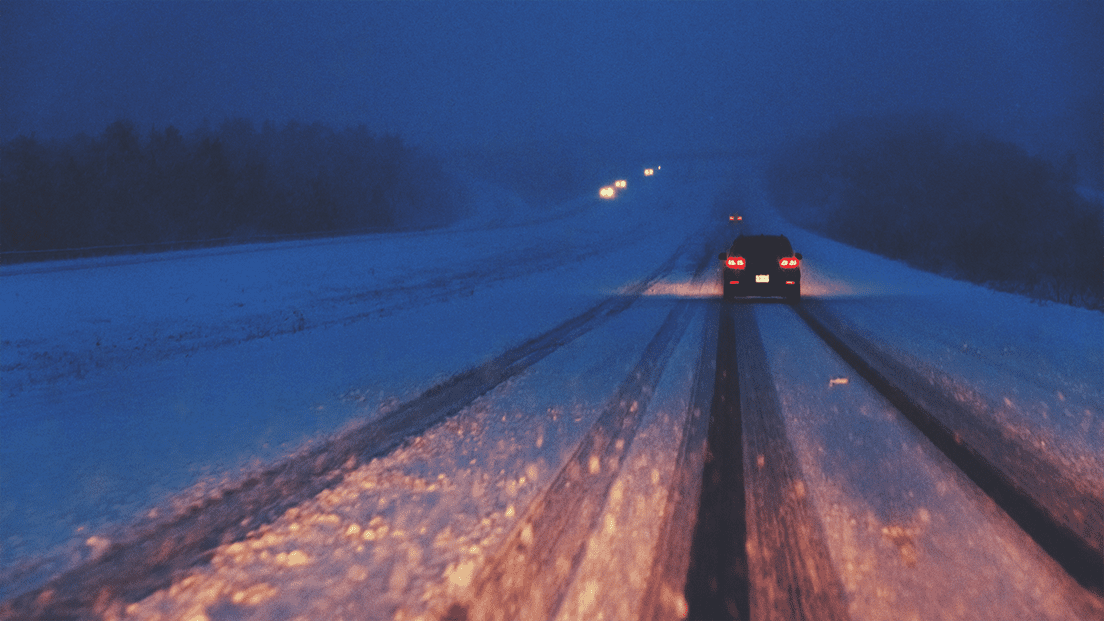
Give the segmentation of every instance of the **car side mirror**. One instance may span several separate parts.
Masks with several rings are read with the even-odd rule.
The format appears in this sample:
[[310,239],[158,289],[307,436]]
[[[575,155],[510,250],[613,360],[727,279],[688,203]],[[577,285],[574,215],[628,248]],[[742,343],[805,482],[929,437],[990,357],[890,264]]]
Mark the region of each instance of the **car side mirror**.
[[718,256],[719,259],[722,260],[726,260],[727,258],[727,253],[725,252],[721,252]]
[[802,260],[803,257],[802,257],[801,253],[795,253],[795,255],[794,255],[799,261]]

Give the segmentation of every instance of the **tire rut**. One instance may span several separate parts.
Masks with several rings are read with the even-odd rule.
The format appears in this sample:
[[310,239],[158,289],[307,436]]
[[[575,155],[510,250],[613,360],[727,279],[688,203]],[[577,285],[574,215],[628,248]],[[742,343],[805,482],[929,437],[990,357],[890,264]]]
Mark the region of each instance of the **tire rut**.
[[739,379],[739,408],[744,437],[743,473],[746,503],[749,618],[788,620],[806,619],[819,621],[849,618],[843,588],[832,564],[819,518],[811,504],[797,459],[788,439],[779,401],[753,309],[746,305],[736,304],[731,307],[736,340],[735,347],[736,366]]
[[700,491],[696,525],[693,529],[691,561],[685,572],[686,615],[691,619],[749,619],[749,579],[746,546],[746,508],[743,457],[744,450],[743,425],[740,407],[739,377],[735,352],[735,326],[727,306],[721,304],[715,339],[716,360],[707,441],[701,466]]
[[562,601],[566,588],[585,553],[587,541],[599,518],[609,490],[617,476],[633,440],[640,421],[666,365],[690,321],[694,307],[689,301],[679,301],[645,349],[640,360],[583,438],[570,458],[540,498],[532,503],[501,547],[478,575],[469,602],[458,602],[449,609],[448,618],[491,620],[508,619],[549,619],[554,617]]
[[[705,584],[696,573],[703,564],[698,559],[710,536],[700,536],[695,531],[695,523],[701,529],[704,512],[698,506],[711,503],[701,498],[707,494],[702,481],[711,481],[716,488],[721,482],[703,472],[707,460],[718,452],[719,441],[710,434],[719,410],[718,395],[727,393],[722,387],[728,366],[717,364],[721,357],[721,344],[732,341],[731,322],[718,338],[718,325],[709,320],[709,316],[723,309],[715,302],[707,305],[707,319],[703,321],[702,346],[689,405],[690,409],[678,451],[673,478],[668,494],[654,556],[655,561],[643,597],[640,619],[656,621],[681,618],[697,610],[693,595],[685,592],[688,583],[695,581]],[[688,540],[685,534],[695,532],[693,540]],[[718,527],[725,518],[718,515]]]
[[821,302],[807,301],[795,308],[795,312],[823,340],[896,408],[1053,558],[1082,586],[1098,595],[1104,594],[1104,504],[1099,497],[1085,491],[1055,466],[1031,450],[1009,439],[986,412],[975,412],[886,349],[868,340],[838,318]]

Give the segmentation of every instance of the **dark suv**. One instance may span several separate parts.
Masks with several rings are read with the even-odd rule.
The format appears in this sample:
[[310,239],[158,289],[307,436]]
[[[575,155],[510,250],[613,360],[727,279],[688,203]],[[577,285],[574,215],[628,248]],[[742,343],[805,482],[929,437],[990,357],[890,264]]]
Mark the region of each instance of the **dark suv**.
[[741,235],[735,239],[727,252],[720,253],[719,258],[725,262],[722,277],[724,299],[747,296],[764,297],[783,297],[792,302],[800,301],[801,262],[802,254],[793,252],[789,239],[782,235]]

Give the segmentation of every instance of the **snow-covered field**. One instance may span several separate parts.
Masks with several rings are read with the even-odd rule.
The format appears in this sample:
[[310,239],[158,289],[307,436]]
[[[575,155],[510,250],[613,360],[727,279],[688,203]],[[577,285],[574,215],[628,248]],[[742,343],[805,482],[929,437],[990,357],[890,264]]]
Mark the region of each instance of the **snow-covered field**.
[[[560,618],[636,618],[682,433],[706,322],[715,321],[716,271],[692,278],[700,259],[720,251],[717,240],[734,232],[711,208],[731,166],[689,176],[671,166],[669,176],[646,187],[640,178],[615,202],[588,197],[538,214],[486,186],[486,210],[445,230],[0,268],[3,441],[0,447],[0,599],[11,597],[51,572],[102,552],[122,531],[112,525],[169,514],[248,471],[385,414],[431,387],[585,311],[679,255],[673,269],[623,312],[613,315],[403,447],[351,470],[338,485],[290,511],[246,540],[217,548],[211,563],[142,600],[105,612],[146,619],[411,618],[440,614],[464,598],[480,571],[567,460],[677,303],[694,302],[605,501],[594,533],[555,610]],[[783,306],[755,309],[775,371],[789,432],[816,506],[854,618],[875,618],[889,610],[919,611],[947,585],[963,585],[963,595],[946,605],[997,620],[1018,609],[1040,618],[1076,618],[1081,609],[1054,600],[1071,587],[1044,556],[1000,556],[999,568],[1023,563],[1010,587],[978,568],[1013,538],[1017,547],[1033,545],[1003,534],[972,544],[975,556],[953,553],[955,537],[995,514],[911,432],[900,430],[870,397],[842,398],[833,356],[814,352]],[[754,232],[787,234],[803,257],[804,291],[877,339],[946,374],[964,397],[999,404],[1001,422],[1091,489],[1104,489],[1104,323],[1100,313],[1050,305],[932,276],[797,230],[753,196],[744,215]],[[853,499],[867,484],[821,449],[878,432],[877,451],[896,442],[921,465],[903,484],[908,510],[897,516],[898,502]],[[902,560],[943,574],[927,580],[892,564]],[[865,415],[843,423],[848,402]],[[871,453],[859,464],[885,465]],[[854,506],[872,508],[867,515],[847,513]]]
[[[480,363],[582,311],[652,271],[703,226],[718,177],[704,183],[680,183],[671,179],[636,185],[614,202],[586,196],[548,212],[531,209],[504,193],[484,186],[484,208],[470,219],[444,230],[3,267],[0,365],[4,407],[4,441],[0,449],[0,558],[6,566],[18,557],[57,548],[90,552],[103,527],[153,512],[163,514],[217,488],[224,481],[386,411],[449,376]],[[663,184],[678,190],[677,198],[656,210],[652,200]]]

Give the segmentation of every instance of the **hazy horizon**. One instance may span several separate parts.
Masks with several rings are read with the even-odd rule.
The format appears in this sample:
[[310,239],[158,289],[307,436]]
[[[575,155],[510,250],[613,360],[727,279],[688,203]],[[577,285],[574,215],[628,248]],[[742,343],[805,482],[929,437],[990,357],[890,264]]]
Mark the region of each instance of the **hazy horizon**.
[[1101,126],[1104,110],[1104,10],[1098,2],[833,2],[829,3],[417,2],[170,2],[6,2],[1,12],[0,64],[4,82],[0,139],[22,134],[50,138],[99,133],[114,120],[130,119],[142,133],[172,125],[185,132],[236,117],[262,122],[321,122],[335,128],[359,125],[426,147],[470,149],[576,136],[632,151],[768,149],[779,140],[826,127],[841,117],[927,111],[956,114],[986,131],[1056,161],[1075,152],[1083,172],[1104,166]]

